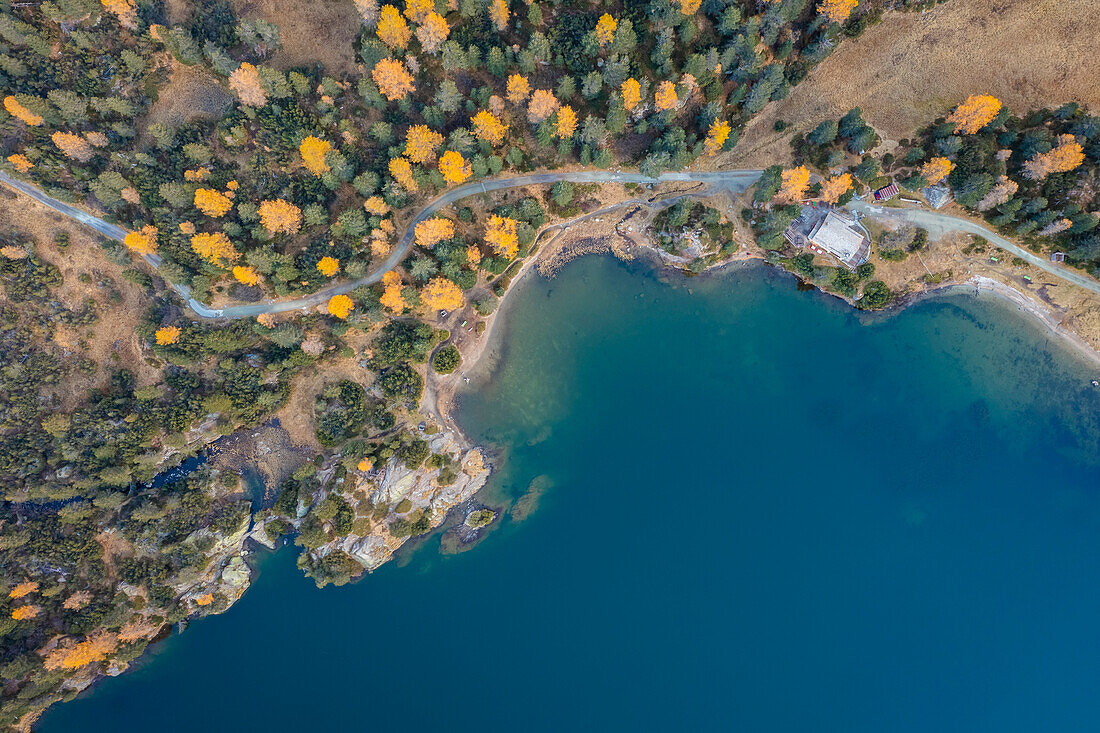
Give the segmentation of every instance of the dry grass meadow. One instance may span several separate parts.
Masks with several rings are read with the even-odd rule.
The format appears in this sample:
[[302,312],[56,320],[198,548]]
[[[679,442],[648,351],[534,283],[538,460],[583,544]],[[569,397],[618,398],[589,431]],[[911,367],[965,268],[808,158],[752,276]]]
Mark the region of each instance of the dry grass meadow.
[[352,0],[311,0],[305,3],[298,0],[236,0],[232,3],[241,19],[259,16],[279,26],[281,43],[279,50],[270,58],[272,65],[284,70],[299,66],[311,66],[317,62],[323,63],[327,74],[337,77],[355,70],[357,59],[353,45],[358,38],[361,28],[360,19]]

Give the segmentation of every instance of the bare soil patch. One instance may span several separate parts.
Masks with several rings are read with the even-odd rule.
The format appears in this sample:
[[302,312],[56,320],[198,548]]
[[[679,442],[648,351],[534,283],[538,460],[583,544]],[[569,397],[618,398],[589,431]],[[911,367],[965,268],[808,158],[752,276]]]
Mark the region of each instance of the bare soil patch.
[[313,0],[309,3],[295,0],[235,0],[234,5],[239,17],[254,17],[258,15],[279,26],[281,44],[280,49],[271,58],[271,64],[283,70],[298,66],[310,66],[321,62],[329,75],[336,77],[350,74],[356,69],[357,59],[353,45],[359,36],[361,22],[352,0]]
[[[1095,110],[1100,109],[1100,84],[1096,84],[1095,45],[1100,33],[1100,15],[1095,1],[1019,0],[953,0],[925,13],[891,13],[857,39],[847,39],[785,99],[771,104],[748,125],[738,146],[720,159],[719,165],[765,166],[790,160],[789,138],[794,133],[807,131],[824,119],[838,118],[852,107],[862,107],[865,119],[886,138],[902,140],[973,93],[992,93],[1016,113],[1077,101]],[[780,134],[773,129],[777,119],[792,125]]]

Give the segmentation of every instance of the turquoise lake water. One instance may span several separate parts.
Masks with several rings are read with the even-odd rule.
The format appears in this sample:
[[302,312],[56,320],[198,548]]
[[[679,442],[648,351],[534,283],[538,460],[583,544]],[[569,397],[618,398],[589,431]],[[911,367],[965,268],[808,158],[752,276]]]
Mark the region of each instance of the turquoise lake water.
[[665,283],[640,266],[587,257],[569,265],[555,281],[526,280],[510,307],[499,367],[488,384],[462,397],[460,418],[472,435],[502,451],[486,498],[518,497],[538,475],[551,484],[525,522],[505,522],[470,552],[442,558],[435,538],[356,585],[318,590],[296,570],[289,548],[263,559],[254,585],[229,613],[200,621],[155,648],[141,667],[44,716],[41,731],[393,731],[731,730],[752,731],[1094,731],[1100,729],[1100,392],[1088,383],[1098,372],[1066,352],[1010,306],[965,295],[925,302],[895,316],[862,321],[847,307],[762,266]]

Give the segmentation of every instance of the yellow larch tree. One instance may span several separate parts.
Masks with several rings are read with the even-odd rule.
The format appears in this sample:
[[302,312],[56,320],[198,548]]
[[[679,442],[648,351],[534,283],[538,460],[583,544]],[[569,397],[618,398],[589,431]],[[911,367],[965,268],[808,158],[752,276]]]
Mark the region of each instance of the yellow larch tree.
[[25,173],[35,166],[24,154],[12,154],[7,157],[8,162],[14,166],[19,173]]
[[196,169],[188,169],[184,170],[184,177],[186,181],[193,182],[202,182],[209,178],[211,171],[205,167],[201,167]]
[[858,0],[820,0],[817,11],[831,22],[842,23],[848,19],[852,12],[858,4]]
[[250,286],[255,285],[261,280],[259,274],[252,266],[243,266],[239,265],[232,268],[232,273],[235,279],[242,284]]
[[435,53],[449,36],[450,27],[444,17],[435,12],[431,12],[425,18],[422,24],[418,26],[415,32],[424,52],[430,54]]
[[678,105],[678,101],[675,86],[672,82],[667,80],[661,82],[658,86],[655,96],[655,104],[658,109],[663,111],[673,109]]
[[402,99],[414,91],[413,77],[401,61],[388,58],[379,61],[372,70],[372,77],[382,94],[390,101],[396,101]]
[[954,163],[945,157],[935,157],[923,164],[920,171],[920,175],[928,181],[929,185],[934,185],[939,183],[945,179],[954,168]]
[[454,236],[455,232],[454,222],[448,218],[434,217],[417,223],[414,229],[415,241],[417,245],[428,248],[434,247],[438,242],[450,239]]
[[1028,178],[1034,180],[1043,180],[1052,173],[1068,172],[1080,166],[1086,160],[1083,147],[1072,134],[1063,134],[1058,137],[1056,146],[1047,153],[1038,153],[1024,164],[1024,175]]
[[258,208],[258,212],[262,226],[273,234],[283,233],[288,234],[294,234],[299,231],[302,219],[301,210],[295,205],[282,199],[262,201]]
[[213,593],[208,593],[197,596],[195,600],[196,605],[201,606],[207,606],[212,604],[214,599]]
[[472,169],[470,165],[458,151],[447,151],[440,158],[438,167],[444,178],[449,183],[458,184],[467,180],[472,174]]
[[601,46],[606,46],[613,41],[617,27],[617,22],[615,18],[606,12],[599,19],[596,25],[595,31],[596,37]]
[[112,631],[100,630],[89,636],[83,641],[70,648],[59,647],[48,654],[44,662],[45,669],[52,671],[59,668],[70,669],[78,669],[93,663],[104,660],[119,647],[117,637]]
[[510,75],[507,81],[506,95],[508,100],[514,104],[520,104],[527,99],[530,93],[531,89],[530,83],[526,77],[517,73]]
[[504,140],[507,130],[507,125],[503,124],[492,112],[483,109],[471,118],[475,135],[478,139],[486,141],[495,146],[500,145]]
[[707,154],[713,156],[720,152],[728,139],[731,131],[731,125],[726,121],[722,121],[715,119],[708,131],[707,137],[704,143],[704,148]]
[[480,248],[475,244],[471,244],[466,248],[467,263],[475,267],[479,264],[482,258]]
[[414,125],[409,128],[406,135],[405,155],[410,161],[420,164],[424,163],[435,158],[436,151],[444,139],[442,135],[425,125]]
[[137,17],[136,8],[132,0],[101,0],[102,6],[109,12],[116,16],[120,24],[124,27],[130,29],[136,28],[137,24]]
[[489,11],[490,17],[498,32],[502,32],[507,29],[510,11],[506,0],[490,0],[489,5]]
[[376,31],[379,39],[387,46],[392,49],[405,49],[411,37],[411,31],[405,20],[394,6],[387,4],[382,7]]
[[568,105],[564,105],[558,111],[558,117],[555,131],[555,135],[560,138],[565,139],[571,138],[576,131],[577,123],[577,116],[573,109]]
[[398,184],[407,191],[416,193],[419,189],[418,185],[413,176],[411,165],[407,159],[400,157],[389,160],[388,168],[390,173]]
[[215,218],[223,217],[232,207],[232,200],[224,194],[214,189],[206,188],[200,188],[195,191],[194,200],[194,206],[208,216]]
[[537,124],[550,117],[559,108],[559,102],[552,92],[540,89],[535,91],[532,95],[528,105],[528,118],[531,123]]
[[92,599],[91,593],[85,590],[81,590],[74,593],[67,597],[63,604],[63,608],[67,610],[79,610],[87,605]]
[[374,215],[383,216],[389,212],[389,207],[381,196],[375,195],[369,197],[365,200],[363,205],[365,210],[369,213]]
[[14,599],[19,599],[36,592],[39,590],[39,583],[36,581],[25,581],[18,584],[9,592],[9,598]]
[[999,99],[990,95],[971,95],[948,116],[947,122],[955,124],[955,132],[970,134],[976,133],[995,118],[1001,110],[1002,104]]
[[776,198],[780,202],[792,203],[801,200],[810,183],[810,172],[804,165],[792,169],[784,170],[781,174],[781,186]]
[[821,190],[820,198],[826,202],[832,204],[836,203],[840,198],[852,188],[852,176],[848,173],[842,173],[825,181]]
[[404,12],[405,17],[414,23],[422,23],[429,13],[433,12],[435,8],[433,0],[406,0],[406,6]]
[[165,326],[156,330],[155,335],[155,340],[158,345],[164,346],[178,343],[181,333],[181,328],[174,326]]
[[328,301],[327,308],[329,314],[341,319],[347,319],[354,307],[354,303],[350,297],[344,294],[339,294],[334,296]]
[[686,16],[690,16],[696,14],[701,4],[701,0],[679,0],[679,3],[682,14]]
[[322,274],[327,277],[333,277],[339,272],[340,266],[339,259],[331,256],[324,256],[317,262],[316,269]]
[[229,75],[229,86],[241,102],[247,106],[256,108],[263,107],[267,102],[267,95],[259,75],[258,69],[253,65],[247,62],[243,62]]
[[513,259],[518,252],[517,221],[511,218],[492,215],[487,223],[485,239],[495,253],[507,259]]
[[132,231],[127,233],[124,238],[124,244],[131,251],[140,256],[144,256],[156,252],[157,246],[158,229],[154,226],[150,225],[146,225],[137,231]]
[[27,250],[23,247],[12,245],[7,245],[0,247],[0,256],[10,260],[17,260],[27,258],[28,254]]
[[79,162],[87,162],[94,155],[94,151],[85,138],[77,134],[59,131],[55,131],[51,136],[51,139],[54,143],[66,156]]
[[401,276],[392,270],[384,274],[383,278],[384,292],[380,299],[380,302],[382,306],[399,315],[406,310],[408,306],[402,294]]
[[231,242],[223,232],[216,232],[212,233],[198,233],[192,236],[190,242],[192,250],[212,264],[219,267],[226,267],[236,261],[240,256]]
[[29,126],[38,126],[44,123],[43,117],[35,113],[21,104],[15,96],[8,95],[4,99],[4,104],[5,108],[9,113]]
[[625,109],[630,112],[640,103],[641,97],[641,89],[640,82],[631,77],[624,81],[621,86],[621,90]]
[[462,290],[451,280],[437,276],[428,281],[421,294],[423,304],[432,310],[440,310],[453,311],[463,306],[464,300]]
[[31,604],[20,606],[14,609],[11,614],[11,618],[14,620],[23,620],[35,618],[41,610],[39,606]]
[[298,148],[305,168],[316,176],[320,176],[330,169],[325,157],[332,149],[331,143],[311,135],[303,139]]

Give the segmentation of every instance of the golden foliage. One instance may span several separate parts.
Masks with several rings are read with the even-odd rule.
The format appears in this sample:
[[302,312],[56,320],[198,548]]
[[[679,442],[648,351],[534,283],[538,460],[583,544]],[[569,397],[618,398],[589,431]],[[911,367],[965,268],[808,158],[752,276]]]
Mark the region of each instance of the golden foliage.
[[29,126],[37,126],[43,124],[44,119],[19,103],[17,99],[13,96],[9,95],[4,98],[4,105],[6,110],[15,117],[19,119]]
[[389,212],[389,207],[385,202],[381,196],[374,195],[367,198],[364,202],[364,207],[367,212],[376,215],[384,215]]
[[450,26],[442,16],[432,11],[426,17],[423,22],[416,30],[416,35],[424,52],[429,54],[434,53],[449,36]]
[[100,630],[87,637],[84,641],[79,643],[72,647],[59,647],[50,652],[46,657],[44,664],[45,668],[50,671],[60,668],[71,669],[79,669],[92,663],[102,661],[117,649],[118,639],[114,634],[106,630]]
[[507,81],[507,88],[506,95],[509,101],[515,104],[520,104],[527,98],[530,93],[531,87],[527,78],[520,74],[516,73],[510,75]]
[[467,247],[466,254],[468,263],[475,266],[480,263],[482,256],[479,248],[476,244],[472,244]]
[[1057,144],[1053,149],[1046,153],[1038,153],[1024,164],[1024,175],[1033,180],[1043,180],[1052,173],[1068,172],[1078,167],[1084,162],[1085,156],[1083,147],[1076,140],[1073,134],[1063,134],[1058,137]]
[[350,297],[344,294],[338,294],[329,299],[327,306],[328,313],[340,319],[346,319],[354,308],[354,303]]
[[301,223],[301,210],[295,205],[282,199],[262,201],[258,208],[258,212],[262,226],[273,234],[279,233],[294,234],[299,231]]
[[947,122],[955,124],[955,132],[970,134],[976,133],[996,117],[1002,106],[1000,100],[990,95],[971,95],[948,116]]
[[475,135],[478,139],[486,141],[495,146],[503,142],[508,127],[500,121],[491,112],[484,110],[478,112],[475,116],[471,117]]
[[337,274],[340,268],[340,263],[338,258],[328,256],[324,256],[317,262],[316,267],[320,273],[327,277],[331,277]]
[[424,305],[433,310],[443,310],[452,311],[462,307],[464,300],[462,290],[451,280],[438,276],[431,279],[426,285],[421,295]]
[[405,155],[410,161],[422,164],[434,158],[437,149],[443,142],[443,136],[425,125],[414,125],[409,128],[406,135]]
[[852,176],[848,173],[842,173],[828,180],[823,184],[820,195],[821,199],[829,203],[836,203],[839,199],[843,195],[852,188]]
[[206,180],[210,175],[211,171],[205,167],[201,167],[197,169],[188,169],[184,171],[184,179],[190,182],[201,182]]
[[239,259],[239,254],[223,231],[214,233],[198,233],[191,237],[191,247],[194,252],[216,266],[223,267]]
[[181,328],[174,326],[166,326],[158,329],[155,333],[155,339],[157,344],[163,346],[178,343],[181,333]]
[[0,255],[7,259],[12,260],[25,259],[28,255],[27,251],[22,247],[14,245],[7,245],[0,247]]
[[675,108],[678,104],[675,86],[672,82],[667,80],[661,82],[658,86],[655,96],[655,101],[656,107],[660,110],[669,110]]
[[821,0],[818,6],[818,12],[832,22],[841,23],[847,20],[851,13],[858,4],[858,0]]
[[405,20],[394,6],[388,4],[382,6],[381,13],[376,30],[379,39],[387,46],[392,49],[405,49],[411,37],[411,31]]
[[179,224],[179,228],[181,232],[190,236],[191,235],[195,234],[196,230],[194,223],[188,221],[184,221]]
[[70,595],[63,603],[63,608],[67,610],[78,610],[84,607],[91,601],[92,597],[91,593],[85,590],[81,590]]
[[383,285],[387,286],[396,285],[400,285],[402,282],[401,276],[398,272],[391,270],[383,274],[382,281]]
[[109,12],[116,16],[123,27],[130,29],[136,28],[137,15],[135,6],[132,0],[101,0],[102,6]]
[[204,188],[200,188],[195,191],[194,200],[194,205],[202,212],[210,217],[217,218],[224,216],[232,207],[232,203],[231,199],[215,189]]
[[489,5],[489,12],[491,20],[498,31],[502,32],[507,29],[508,22],[510,15],[510,11],[506,0],[490,0]]
[[144,617],[138,616],[124,624],[120,629],[118,635],[118,640],[123,643],[129,643],[153,637],[159,629],[159,625],[151,623]]
[[13,154],[8,156],[7,160],[14,166],[19,173],[25,173],[35,166],[34,164],[22,154]]
[[468,179],[472,174],[472,169],[469,163],[465,160],[461,154],[456,151],[447,151],[440,158],[438,167],[447,182],[456,184],[461,183]]
[[248,62],[242,62],[237,69],[229,75],[229,88],[235,93],[243,105],[257,108],[262,107],[267,103],[267,95],[260,78],[257,68]]
[[414,229],[415,241],[417,245],[428,248],[434,247],[438,242],[450,239],[455,235],[454,221],[444,218],[434,217],[417,223]]
[[140,203],[140,194],[133,186],[127,186],[120,191],[120,195],[125,201],[136,205]]
[[577,116],[573,109],[568,105],[563,105],[558,112],[558,118],[555,133],[559,138],[566,139],[572,137],[577,128]]
[[605,46],[613,41],[617,26],[617,22],[615,18],[606,12],[599,19],[596,26],[595,31],[596,36],[602,47]]
[[39,583],[35,581],[26,581],[16,585],[9,593],[9,598],[14,599],[22,598],[39,590]]
[[151,254],[157,250],[157,242],[158,230],[155,226],[147,225],[140,230],[127,233],[124,239],[125,246],[135,253],[142,256]]
[[357,465],[357,470],[364,472],[369,472],[373,467],[373,461],[369,458],[362,458]]
[[528,118],[530,122],[536,124],[550,117],[559,108],[559,103],[553,93],[547,90],[538,89],[532,95],[528,107]]
[[104,148],[109,144],[109,140],[103,133],[96,131],[92,131],[85,133],[85,139],[92,145],[97,148]]
[[485,240],[497,254],[508,259],[514,258],[518,252],[517,220],[492,214],[486,228]]
[[84,138],[79,135],[65,132],[57,131],[52,134],[51,139],[58,148],[69,158],[82,162],[86,162],[91,159],[94,153],[93,149]]
[[206,606],[212,604],[214,599],[212,593],[206,593],[195,598],[195,603],[200,606]]
[[260,280],[260,275],[252,266],[241,266],[239,265],[232,268],[232,274],[237,281],[245,285],[250,286],[256,285]]
[[417,23],[422,23],[429,13],[434,12],[434,4],[433,0],[406,0],[406,7],[403,14],[412,22]]
[[804,165],[792,169],[784,170],[781,175],[781,186],[776,198],[780,202],[792,203],[800,200],[808,188],[810,181],[810,172]]
[[930,185],[934,185],[944,180],[950,173],[954,167],[953,163],[945,157],[935,157],[924,164],[921,168],[920,175],[926,179]]
[[11,618],[15,620],[21,620],[35,618],[41,610],[39,606],[35,605],[24,605],[14,609],[11,614]]
[[725,121],[720,121],[716,119],[709,128],[707,137],[704,143],[704,148],[707,154],[713,156],[720,152],[727,140],[731,131],[731,127],[729,123]]
[[411,165],[405,158],[399,157],[390,160],[388,168],[390,173],[398,184],[411,193],[420,190],[413,176]]
[[698,10],[702,0],[680,0],[679,4],[682,14],[687,16],[694,15]]
[[380,298],[380,304],[394,313],[399,315],[406,310],[408,306],[402,295],[402,289],[400,283],[387,283],[383,294]]
[[231,180],[226,183],[227,190],[234,191],[238,190],[240,184],[235,180]]
[[273,328],[276,323],[274,315],[270,313],[264,313],[257,315],[256,320],[259,324],[267,328]]
[[641,97],[641,92],[640,83],[635,79],[631,77],[622,83],[621,90],[623,97],[624,106],[627,111],[631,111],[640,103]]
[[303,139],[298,148],[305,168],[317,177],[330,170],[325,158],[328,152],[332,150],[331,144],[326,141],[311,135]]
[[372,70],[372,77],[382,94],[390,101],[394,101],[402,99],[414,91],[413,78],[401,61],[387,58],[379,61]]

